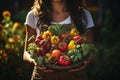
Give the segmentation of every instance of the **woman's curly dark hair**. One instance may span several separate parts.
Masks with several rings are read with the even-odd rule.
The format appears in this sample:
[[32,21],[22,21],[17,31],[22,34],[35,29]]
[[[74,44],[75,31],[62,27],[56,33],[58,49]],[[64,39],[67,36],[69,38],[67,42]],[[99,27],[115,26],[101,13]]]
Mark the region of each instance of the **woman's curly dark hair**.
[[[67,10],[69,12],[72,19],[77,28],[80,32],[83,32],[84,30],[84,24],[82,22],[82,17],[85,18],[87,17],[85,15],[83,9],[86,8],[86,5],[84,0],[64,0],[66,4]],[[45,24],[50,25],[51,19],[52,19],[51,14],[52,16],[51,12],[52,14],[52,6],[51,2],[53,1],[49,0],[35,0],[34,3],[33,7],[32,8],[34,11],[35,15],[39,16],[39,19],[37,25],[38,26],[42,25],[40,24]]]

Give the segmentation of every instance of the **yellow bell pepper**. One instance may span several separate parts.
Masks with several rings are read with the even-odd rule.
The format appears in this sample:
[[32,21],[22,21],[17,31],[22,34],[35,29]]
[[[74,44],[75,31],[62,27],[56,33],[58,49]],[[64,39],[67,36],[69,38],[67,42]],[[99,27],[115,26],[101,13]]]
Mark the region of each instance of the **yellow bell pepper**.
[[74,40],[71,40],[68,45],[68,50],[72,50],[76,48],[76,45]]
[[74,36],[79,35],[79,33],[77,29],[76,28],[72,28],[74,29],[71,29],[70,34],[70,36]]

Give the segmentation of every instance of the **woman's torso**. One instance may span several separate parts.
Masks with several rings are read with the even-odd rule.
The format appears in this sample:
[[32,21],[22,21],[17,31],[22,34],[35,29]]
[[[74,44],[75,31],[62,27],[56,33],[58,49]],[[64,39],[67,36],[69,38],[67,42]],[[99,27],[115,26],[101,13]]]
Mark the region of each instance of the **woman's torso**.
[[[86,75],[85,70],[80,71],[66,72],[45,72],[35,67],[33,72],[32,79],[30,80],[87,80],[87,79]],[[64,24],[64,28],[68,31],[72,29],[74,27],[75,27],[71,20],[70,16],[69,16],[64,20],[59,22],[59,24]],[[34,30],[35,28],[38,35],[40,32],[44,32],[44,29],[41,28],[45,28],[40,26],[39,28],[37,27],[35,27],[37,23],[38,17],[34,17],[36,18],[31,18],[35,20],[36,21],[31,23],[33,23],[32,25],[28,19],[29,22],[26,21],[26,24],[30,23],[30,26],[34,28]],[[51,22],[51,24],[58,24],[55,22]],[[94,26],[92,25],[94,24],[90,25],[88,26]]]

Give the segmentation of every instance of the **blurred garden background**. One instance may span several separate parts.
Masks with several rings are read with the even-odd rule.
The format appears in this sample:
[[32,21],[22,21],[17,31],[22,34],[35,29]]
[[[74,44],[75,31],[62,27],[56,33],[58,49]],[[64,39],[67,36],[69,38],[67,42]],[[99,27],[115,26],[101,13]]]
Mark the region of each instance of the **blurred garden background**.
[[[94,38],[95,36],[95,44],[98,49],[98,53],[96,61],[94,63],[90,64],[87,70],[89,80],[120,80],[119,76],[120,74],[120,28],[120,19],[119,4],[119,0],[86,0],[88,10],[91,12],[95,25]],[[22,56],[23,56],[23,52],[25,33],[25,28],[24,24],[25,18],[27,13],[30,9],[34,0],[0,0],[0,80],[30,80],[31,75],[33,66],[28,63],[24,62]]]

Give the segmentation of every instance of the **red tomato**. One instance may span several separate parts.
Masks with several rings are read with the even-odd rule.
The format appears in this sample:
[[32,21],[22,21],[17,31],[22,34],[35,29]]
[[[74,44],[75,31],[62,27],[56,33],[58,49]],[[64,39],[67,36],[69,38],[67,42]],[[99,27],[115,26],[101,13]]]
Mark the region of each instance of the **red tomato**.
[[65,55],[64,55],[60,56],[60,57],[58,61],[58,65],[59,64],[62,66],[67,66],[71,64],[71,60],[69,56]]
[[61,42],[58,44],[58,48],[62,51],[66,51],[67,49],[67,43],[65,42]]
[[53,56],[51,57],[58,58],[59,58],[61,54],[62,54],[60,50],[56,49],[54,50],[53,50],[51,55]]
[[63,34],[61,34],[61,39],[68,38],[69,36],[69,34],[65,33]]

